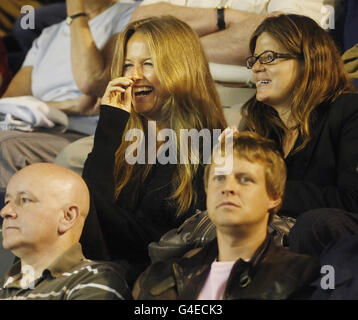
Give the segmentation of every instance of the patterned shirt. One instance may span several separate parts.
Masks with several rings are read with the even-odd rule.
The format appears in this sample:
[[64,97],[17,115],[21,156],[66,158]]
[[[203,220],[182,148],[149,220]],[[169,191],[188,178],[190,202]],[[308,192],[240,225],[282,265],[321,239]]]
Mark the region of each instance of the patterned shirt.
[[102,262],[97,262],[87,259],[83,256],[81,244],[77,243],[69,249],[54,261],[49,267],[45,269],[40,277],[34,281],[26,284],[23,284],[21,270],[21,261],[16,262],[10,269],[0,287],[0,299],[15,300],[117,300],[132,299],[129,288],[112,263]]

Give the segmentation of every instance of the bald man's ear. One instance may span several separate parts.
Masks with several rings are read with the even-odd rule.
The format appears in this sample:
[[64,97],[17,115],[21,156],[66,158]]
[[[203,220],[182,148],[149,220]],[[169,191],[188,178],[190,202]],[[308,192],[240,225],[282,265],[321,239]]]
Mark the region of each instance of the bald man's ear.
[[59,224],[59,228],[58,233],[62,234],[66,232],[72,228],[80,217],[81,213],[79,207],[76,205],[68,205],[70,206],[65,206],[62,210],[62,215],[60,218]]

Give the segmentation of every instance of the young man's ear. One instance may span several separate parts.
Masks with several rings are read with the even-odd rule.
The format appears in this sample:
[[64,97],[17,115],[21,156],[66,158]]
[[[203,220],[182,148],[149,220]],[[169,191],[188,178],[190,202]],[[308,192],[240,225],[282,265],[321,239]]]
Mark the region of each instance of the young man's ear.
[[76,205],[68,205],[70,206],[65,206],[62,210],[62,216],[60,217],[59,228],[59,233],[62,234],[66,232],[74,226],[80,216],[80,210],[78,206]]
[[282,201],[282,197],[279,197],[275,199],[270,199],[269,204],[269,210],[273,209],[279,206],[280,204],[281,206]]

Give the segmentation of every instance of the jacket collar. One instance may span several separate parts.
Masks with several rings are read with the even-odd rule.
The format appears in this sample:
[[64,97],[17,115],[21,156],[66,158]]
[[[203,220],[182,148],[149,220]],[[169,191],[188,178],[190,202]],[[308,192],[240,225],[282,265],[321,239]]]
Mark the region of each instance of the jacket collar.
[[[217,239],[214,239],[200,251],[195,255],[190,258],[183,258],[177,263],[173,263],[174,275],[176,279],[178,293],[178,299],[196,299],[210,271],[211,265],[218,255]],[[271,236],[267,234],[266,238],[253,255],[250,261],[245,261],[241,258],[236,261],[229,276],[228,283],[234,271],[238,269],[243,269],[244,271],[241,281],[245,282],[251,275],[255,267],[263,258],[272,240]]]
[[62,275],[62,274],[70,271],[77,266],[85,259],[82,252],[82,248],[80,243],[76,243],[55,260],[46,270],[54,277],[56,278]]
[[[82,252],[82,248],[80,243],[76,243],[61,255],[47,268],[43,272],[41,277],[35,281],[36,285],[47,273],[54,278],[56,278],[67,272],[71,270],[81,262],[85,259]],[[21,278],[21,259],[13,265],[7,273],[5,277],[4,287],[11,288],[21,288],[20,282]]]

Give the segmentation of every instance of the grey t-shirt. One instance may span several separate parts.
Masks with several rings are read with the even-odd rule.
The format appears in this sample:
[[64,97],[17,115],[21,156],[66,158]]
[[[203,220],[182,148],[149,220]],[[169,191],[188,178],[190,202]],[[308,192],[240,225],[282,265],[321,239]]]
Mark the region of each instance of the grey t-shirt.
[[[81,94],[74,80],[71,67],[70,27],[64,21],[44,29],[40,36],[34,42],[24,61],[23,66],[32,66],[32,93],[34,97],[44,101],[60,101],[78,98]],[[88,22],[93,37],[96,44],[99,49],[103,48],[111,36],[122,31],[128,23],[132,13],[138,3],[126,3],[118,2]]]

